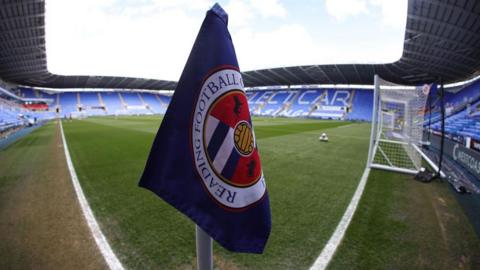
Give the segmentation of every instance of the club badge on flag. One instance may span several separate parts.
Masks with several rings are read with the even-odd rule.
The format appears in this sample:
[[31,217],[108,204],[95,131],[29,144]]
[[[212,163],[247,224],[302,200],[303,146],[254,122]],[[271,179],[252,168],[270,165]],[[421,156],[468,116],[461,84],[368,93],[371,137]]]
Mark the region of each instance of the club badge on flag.
[[262,253],[270,232],[271,223],[269,201],[247,100],[233,45],[227,27],[228,16],[219,5],[215,4],[213,8],[208,11],[169,106],[153,144],[146,166],[139,185],[152,191],[191,219],[214,239],[229,250],[239,252]]

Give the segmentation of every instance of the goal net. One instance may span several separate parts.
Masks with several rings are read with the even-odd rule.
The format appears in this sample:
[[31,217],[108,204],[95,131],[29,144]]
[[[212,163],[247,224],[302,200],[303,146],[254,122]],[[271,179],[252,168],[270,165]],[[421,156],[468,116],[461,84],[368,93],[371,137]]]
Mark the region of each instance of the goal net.
[[376,75],[375,78],[374,99],[372,119],[372,127],[368,160],[369,167],[414,174],[418,173],[422,164],[421,146],[422,142],[425,107],[430,87],[427,85],[417,87],[398,85],[384,80]]

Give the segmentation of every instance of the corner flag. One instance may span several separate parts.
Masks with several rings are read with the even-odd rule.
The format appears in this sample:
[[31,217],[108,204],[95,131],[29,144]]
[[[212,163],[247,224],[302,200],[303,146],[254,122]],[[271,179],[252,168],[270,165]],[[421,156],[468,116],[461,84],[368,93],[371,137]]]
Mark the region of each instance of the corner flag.
[[228,14],[216,3],[207,13],[154,142],[143,174],[139,185],[152,191],[191,219],[221,245],[231,251],[239,252],[262,253],[270,232],[271,224],[269,200],[245,92],[233,45],[227,28]]

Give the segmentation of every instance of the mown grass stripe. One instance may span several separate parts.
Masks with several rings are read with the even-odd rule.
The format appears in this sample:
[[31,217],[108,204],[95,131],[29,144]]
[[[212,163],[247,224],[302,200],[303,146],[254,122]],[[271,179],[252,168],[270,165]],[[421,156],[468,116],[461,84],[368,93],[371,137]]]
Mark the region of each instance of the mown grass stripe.
[[84,194],[70,156],[66,139],[64,133],[63,128],[62,121],[59,121],[60,126],[63,145],[65,156],[68,168],[71,178],[82,212],[89,227],[93,237],[101,253],[110,269],[115,270],[122,270],[125,269],[111,248],[105,236],[101,230],[99,225],[95,218],[88,202]]
[[[265,252],[262,257],[228,252],[214,243],[215,259],[227,264],[218,264],[219,269],[306,269],[312,265],[337,225],[355,190],[364,167],[361,161],[365,158],[368,147],[367,126],[362,124],[339,130],[333,127],[340,124],[335,122],[289,119],[279,119],[277,126],[277,119],[269,119],[273,125],[255,126],[267,136],[258,140],[263,169],[269,190],[273,223],[271,236]],[[76,121],[64,123],[76,169],[88,199],[112,245],[126,266],[132,269],[161,269],[194,268],[194,262],[194,238],[190,221],[157,197],[137,187],[138,180],[144,167],[154,136],[154,132],[144,132],[159,124],[158,119],[129,130],[119,121],[117,127],[96,124],[91,122],[105,122],[107,119],[90,119],[86,121]],[[326,144],[319,144],[316,130],[328,130],[333,142]],[[335,139],[334,134],[342,135],[355,134],[364,139],[355,140]],[[339,160],[349,170],[338,170]],[[290,134],[274,129],[280,127]],[[303,249],[307,242],[310,249]],[[294,127],[291,133],[289,123]],[[112,125],[118,122],[109,120]],[[306,123],[303,129],[300,123]]]
[[370,171],[370,168],[366,168],[359,183],[355,192],[342,218],[336,228],[334,232],[318,257],[315,262],[310,269],[313,270],[322,270],[326,268],[332,259],[346,232],[349,226],[359,203],[367,182]]

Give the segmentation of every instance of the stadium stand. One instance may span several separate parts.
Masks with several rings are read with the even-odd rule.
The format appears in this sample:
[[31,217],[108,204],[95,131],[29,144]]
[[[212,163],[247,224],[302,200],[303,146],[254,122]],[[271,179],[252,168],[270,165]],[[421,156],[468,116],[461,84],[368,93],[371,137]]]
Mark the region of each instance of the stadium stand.
[[162,95],[158,95],[159,101],[162,102],[167,108],[169,103],[170,105],[171,97],[171,96]]
[[[33,90],[24,92],[23,90],[12,93],[2,88],[0,92],[0,135],[3,137],[8,134],[25,126],[30,126],[38,123],[55,118],[55,113],[48,110],[47,100],[39,97]],[[43,102],[42,106],[31,106],[34,100],[38,99]],[[26,98],[22,98],[15,94],[17,93]],[[50,102],[54,102],[51,98]]]
[[81,107],[92,106],[100,106],[100,104],[98,94],[97,92],[81,92],[79,93],[80,97],[80,105]]
[[123,96],[123,98],[127,106],[142,106],[144,105],[142,101],[140,99],[137,93],[128,93],[124,92],[126,93],[120,93],[121,96]]
[[22,109],[18,106],[16,105],[12,102],[2,98],[0,98],[0,132],[3,132],[21,125],[23,125],[23,122],[18,115],[22,113]]
[[28,88],[19,88],[16,92],[15,94],[20,97],[23,98],[41,98],[42,96],[36,91],[32,89]]
[[[447,138],[463,143],[469,140],[480,141],[480,81],[476,81],[453,94],[452,93],[445,95],[445,108],[446,112],[445,127],[445,133]],[[431,129],[437,133],[441,132],[440,109],[438,105],[432,109],[432,121]]]
[[78,93],[80,102],[79,106],[87,115],[91,116],[106,115],[105,106],[102,104],[100,96],[98,92],[80,92]]
[[120,93],[119,93],[120,99],[124,101],[123,102],[125,109],[127,112],[127,114],[138,115],[153,114],[154,112],[150,110],[143,100],[139,92],[124,92]]
[[91,116],[118,115],[139,115],[164,114],[171,98],[168,96],[154,93],[133,91],[129,92],[125,91],[114,91],[110,90],[98,91],[88,91],[53,93],[45,92],[28,88],[22,88],[11,91],[19,94],[17,95],[29,100],[40,100],[49,99],[53,106],[50,106],[52,110],[59,109],[59,116],[65,117]]
[[247,91],[247,97],[252,115],[275,117],[279,116],[284,117],[299,117],[325,119],[329,119],[363,121],[368,121],[371,117],[372,97],[372,91],[368,90],[336,89],[310,89],[298,89],[260,90],[255,90]]
[[78,101],[77,92],[64,92],[66,93],[59,94],[59,105],[60,113],[67,116],[72,115],[70,114],[75,113],[79,112],[79,106]]
[[353,99],[352,106],[347,118],[347,119],[351,120],[360,121],[370,121],[372,114],[373,99],[373,95],[372,91],[364,91],[360,90],[355,92]]
[[110,115],[114,115],[121,111],[124,111],[124,107],[120,99],[119,94],[118,92],[101,92],[100,95],[106,110],[106,114]]
[[[12,91],[20,98],[12,106],[12,101],[2,99],[1,108],[1,122],[2,128],[9,126],[22,125],[22,120],[18,118],[18,114],[26,115],[41,120],[52,119],[56,116],[54,109],[59,108],[59,116],[66,116],[83,114],[89,116],[116,115],[139,115],[164,114],[172,97],[152,92],[126,91],[112,91],[66,92],[54,94],[37,90],[23,87]],[[372,90],[356,89],[303,88],[281,88],[264,90],[252,89],[246,92],[251,113],[256,116],[275,117],[292,117],[362,121],[370,121],[372,112],[372,104],[373,94]],[[445,121],[446,137],[462,143],[467,140],[480,141],[480,81],[476,81],[455,93],[446,92],[445,99],[447,117]],[[18,104],[22,104],[20,100],[43,100],[46,98],[52,100],[49,109],[41,111],[27,110]],[[441,130],[439,107],[437,106],[432,109],[430,122],[432,131],[437,133]]]
[[160,98],[159,95],[151,93],[141,93],[140,95],[143,99],[143,100],[148,106],[149,110],[150,110],[157,114],[164,114],[168,105],[168,103],[165,104]]

